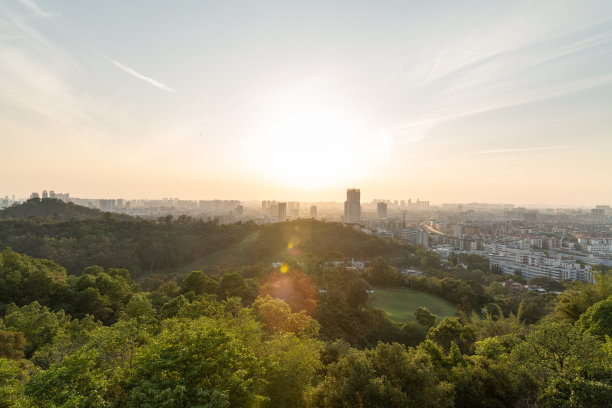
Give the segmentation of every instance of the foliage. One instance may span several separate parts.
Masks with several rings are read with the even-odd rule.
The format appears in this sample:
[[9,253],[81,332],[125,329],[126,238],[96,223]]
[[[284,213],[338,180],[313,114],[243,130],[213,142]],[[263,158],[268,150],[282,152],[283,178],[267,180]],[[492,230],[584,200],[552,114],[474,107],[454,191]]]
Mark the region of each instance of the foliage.
[[565,290],[565,286],[560,282],[548,277],[544,276],[538,276],[530,279],[528,282],[529,285],[536,285],[541,287],[548,291],[556,291],[561,292]]
[[451,318],[447,317],[440,322],[437,327],[432,327],[428,333],[427,338],[435,342],[441,346],[447,351],[451,348],[452,344],[459,345],[459,346],[463,352],[468,352],[471,348],[477,337],[476,327],[470,324],[463,325],[458,318]]
[[531,324],[538,322],[538,321],[552,310],[555,297],[551,295],[529,294],[521,302],[518,311],[518,317],[521,322],[525,322]]
[[[186,274],[152,275],[143,281],[144,293],[129,271],[106,263],[112,253],[102,255],[103,262],[89,263],[98,238],[74,244],[73,264],[90,265],[68,275],[60,265],[5,249],[0,255],[0,293],[4,302],[0,322],[0,407],[122,407],[137,406],[392,407],[396,406],[449,407],[568,407],[611,406],[612,400],[611,288],[607,273],[596,274],[596,285],[565,281],[566,290],[558,296],[527,293],[513,297],[500,283],[504,278],[489,270],[480,257],[455,257],[447,264],[428,251],[376,239],[333,223],[302,221],[258,227],[252,224],[223,227],[187,219],[162,219],[157,223],[106,218],[55,223],[50,220],[2,221],[0,227],[36,229],[29,249],[41,248],[37,233],[91,227],[108,248],[124,241],[128,252],[161,239],[142,260],[162,256],[173,266],[218,247],[218,259],[243,252],[244,258],[232,257],[236,264],[209,265]],[[384,311],[372,307],[369,282],[384,282],[392,287],[375,288],[377,296],[402,294],[412,302],[409,321],[393,322]],[[393,263],[422,268],[426,276],[401,279],[389,260],[377,258],[363,271],[350,269],[344,260],[362,251],[363,258],[398,254]],[[456,304],[458,311],[452,318],[430,308],[443,319],[436,326],[436,317],[417,295],[438,296]],[[206,250],[189,252],[200,245],[183,239],[213,240],[223,236],[222,242],[208,241]],[[282,260],[289,268],[273,269],[270,260]],[[9,236],[0,228],[0,241]],[[247,257],[257,263],[242,265]],[[118,227],[126,230],[113,236]]]
[[21,407],[26,405],[26,398],[22,395],[23,385],[28,379],[29,375],[29,371],[26,364],[22,361],[21,362],[0,357],[0,408]]
[[378,257],[372,260],[364,275],[365,279],[372,285],[397,285],[401,280],[401,275],[398,270],[386,262],[384,258]]
[[35,259],[26,255],[22,255],[13,251],[9,248],[5,248],[0,254],[0,312],[4,309],[7,304],[14,303],[22,305],[36,301],[45,305],[51,305],[55,296],[62,290],[66,283],[66,273],[65,269],[53,262],[47,260]]
[[103,371],[98,368],[96,362],[96,356],[83,348],[67,357],[60,363],[55,364],[45,371],[32,378],[26,385],[25,392],[32,400],[37,407],[76,407],[83,408],[95,406],[100,407],[109,407],[106,396],[110,391],[110,381]]
[[612,337],[612,294],[606,299],[601,301],[588,308],[580,317],[576,324],[581,329],[601,338],[607,336]]
[[[96,209],[92,209],[69,202],[69,204],[61,200],[53,198],[32,198],[21,204],[15,204],[7,208],[0,211],[0,219],[15,219],[28,220],[38,222],[57,222],[68,221],[78,219],[99,219],[110,216],[110,213],[105,213]],[[130,217],[126,215],[113,215],[113,217],[128,219]]]
[[545,322],[538,326],[527,336],[525,340],[512,350],[510,357],[512,363],[524,369],[544,390],[539,399],[542,406],[592,406],[587,401],[598,400],[612,401],[612,355],[606,351],[598,341],[588,333],[581,333],[579,329],[572,325],[564,323]]
[[20,308],[14,305],[9,306],[4,320],[6,326],[10,331],[21,332],[25,336],[26,342],[24,349],[24,353],[29,357],[42,346],[51,342],[53,338],[65,329],[70,324],[70,318],[64,311],[54,312],[50,311],[46,306],[42,306],[36,301]]
[[262,406],[267,407],[293,407],[298,408],[306,406],[306,391],[310,385],[316,373],[323,368],[319,357],[322,350],[322,342],[309,338],[302,339],[290,334],[285,334],[280,336],[276,336],[264,343],[265,354],[272,363],[266,377],[265,395],[269,398]]
[[426,307],[422,306],[416,309],[415,314],[414,312],[415,319],[420,325],[428,329],[432,327],[435,323],[437,319],[437,316],[429,311]]
[[461,263],[466,265],[468,271],[480,270],[481,271],[490,271],[490,263],[488,258],[477,254],[467,253],[459,253],[458,256],[458,261]]
[[128,395],[126,406],[178,406],[247,407],[254,406],[261,400],[264,384],[265,364],[246,348],[244,344],[231,333],[215,325],[214,321],[202,318],[194,321],[184,322],[176,321],[166,325],[153,342],[142,349],[138,356],[133,373],[129,376],[125,388]]
[[298,313],[292,313],[291,309],[287,303],[280,299],[273,298],[268,295],[264,298],[258,296],[253,305],[265,327],[274,333],[294,333],[298,336],[309,337],[313,337],[318,334],[319,324],[302,310]]
[[311,404],[318,407],[402,407],[408,406],[429,407],[452,407],[452,385],[439,381],[428,354],[422,351],[407,351],[402,345],[379,343],[375,349],[362,351],[352,350],[336,363],[330,365],[324,380],[312,391]]
[[22,350],[26,342],[24,335],[20,332],[12,332],[0,330],[0,358],[11,359],[18,360],[23,358],[24,354]]
[[283,300],[290,306],[292,311],[297,312],[303,311],[310,316],[314,315],[317,305],[317,296],[316,287],[306,275],[295,269],[292,269],[287,272],[283,273],[279,270],[274,271],[267,276],[261,285],[260,293],[264,296],[269,295]]

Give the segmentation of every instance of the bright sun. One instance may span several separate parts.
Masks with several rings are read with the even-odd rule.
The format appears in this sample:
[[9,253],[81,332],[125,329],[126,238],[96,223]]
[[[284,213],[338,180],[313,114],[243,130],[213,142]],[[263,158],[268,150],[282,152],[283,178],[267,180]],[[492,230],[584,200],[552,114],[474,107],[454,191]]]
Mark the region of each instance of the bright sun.
[[367,149],[368,139],[366,132],[360,125],[358,120],[337,108],[318,101],[289,101],[268,114],[257,137],[255,153],[256,165],[268,178],[281,183],[304,188],[325,187],[352,180],[364,171],[367,166],[364,153]]

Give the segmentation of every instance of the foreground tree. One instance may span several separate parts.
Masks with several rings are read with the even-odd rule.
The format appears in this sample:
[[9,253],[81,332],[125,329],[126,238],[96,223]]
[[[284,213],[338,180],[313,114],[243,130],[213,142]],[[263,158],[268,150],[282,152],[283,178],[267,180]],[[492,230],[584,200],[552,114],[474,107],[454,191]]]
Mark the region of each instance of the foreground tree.
[[601,338],[605,336],[612,337],[612,295],[606,299],[599,302],[588,308],[580,317],[576,325],[583,330]]
[[234,335],[218,326],[214,321],[202,318],[198,320],[189,322],[169,321],[166,326],[151,344],[144,347],[135,363],[133,373],[126,382],[127,407],[192,406],[221,407],[255,407],[262,399],[264,364]]
[[536,327],[511,353],[510,360],[514,366],[524,370],[539,384],[542,391],[538,399],[543,407],[588,407],[610,406],[612,402],[612,354],[595,338],[588,333],[581,333],[578,328],[570,324],[547,322]]
[[326,377],[313,391],[311,397],[311,405],[315,407],[443,407],[453,407],[452,387],[449,383],[441,382],[437,376],[429,356],[425,351],[406,348],[398,344],[389,344],[379,343],[375,349],[363,351],[353,349],[336,363],[329,366]]
[[428,329],[435,325],[437,319],[436,315],[429,311],[429,309],[423,306],[419,306],[416,310],[414,314],[416,321],[422,326]]

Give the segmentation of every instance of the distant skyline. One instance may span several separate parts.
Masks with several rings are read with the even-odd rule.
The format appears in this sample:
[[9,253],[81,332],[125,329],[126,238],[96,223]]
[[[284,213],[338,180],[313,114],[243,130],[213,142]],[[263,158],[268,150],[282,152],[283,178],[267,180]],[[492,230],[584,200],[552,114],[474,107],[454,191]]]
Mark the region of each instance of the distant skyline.
[[14,0],[0,4],[0,193],[21,197],[50,188],[79,197],[154,198],[325,201],[343,202],[347,187],[360,188],[364,198],[421,199],[433,202],[477,202],[567,206],[612,204],[612,3],[608,1],[446,1],[432,2],[402,1],[268,1],[196,2]]
[[[515,207],[524,207],[534,209],[538,208],[541,209],[560,208],[565,209],[592,209],[598,205],[607,205],[612,206],[612,204],[599,202],[595,204],[576,203],[570,204],[537,203],[523,202],[487,202],[470,200],[462,201],[457,201],[449,200],[441,202],[433,202],[425,197],[373,197],[365,196],[361,201],[362,205],[375,204],[378,200],[382,200],[401,203],[402,200],[408,202],[409,198],[414,205],[419,200],[429,203],[426,208],[440,206],[447,204],[467,205],[472,204],[501,205],[511,205]],[[120,199],[130,201],[150,200],[153,201],[176,199],[183,201],[212,201],[216,200],[225,201],[231,201],[235,200],[260,206],[262,201],[290,202],[313,203],[311,204],[321,203],[334,204],[341,208],[344,205],[343,201],[334,199],[328,200],[298,200],[290,196],[274,197],[267,197],[263,199],[241,199],[237,197],[218,197],[214,196],[189,198],[172,196],[136,197],[92,195],[93,196],[83,196],[72,194],[69,192],[60,192],[53,190],[56,193],[68,193],[71,200],[75,199],[84,200],[97,200]],[[31,194],[35,192],[39,194],[39,199],[43,190],[33,191],[25,196],[21,196],[15,195],[15,201],[28,200]],[[12,200],[12,194],[0,192],[0,200],[6,196]],[[54,197],[60,199],[64,199],[59,197]]]

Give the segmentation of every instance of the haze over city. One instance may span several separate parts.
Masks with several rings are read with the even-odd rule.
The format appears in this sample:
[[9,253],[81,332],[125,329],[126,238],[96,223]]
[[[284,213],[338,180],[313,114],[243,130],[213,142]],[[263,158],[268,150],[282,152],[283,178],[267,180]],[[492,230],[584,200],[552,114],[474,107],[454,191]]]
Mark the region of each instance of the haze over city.
[[342,201],[347,187],[360,187],[364,198],[421,198],[435,203],[472,201],[553,206],[611,204],[612,144],[612,1],[469,2],[292,2],[270,1],[153,3],[146,1],[73,2],[24,0],[0,4],[0,171],[3,175],[0,193],[25,197],[49,187],[79,197],[179,197],[183,199]]

